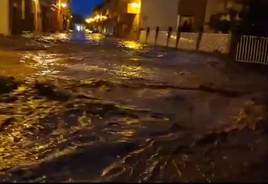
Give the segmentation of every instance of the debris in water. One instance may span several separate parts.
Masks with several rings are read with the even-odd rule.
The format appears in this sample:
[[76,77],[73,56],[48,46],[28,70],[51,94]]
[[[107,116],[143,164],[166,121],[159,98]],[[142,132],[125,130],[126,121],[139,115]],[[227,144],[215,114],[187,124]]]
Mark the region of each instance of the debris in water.
[[72,95],[59,89],[59,88],[53,85],[42,83],[36,82],[35,85],[35,89],[37,89],[39,94],[47,97],[54,100],[65,101],[69,100],[72,96]]

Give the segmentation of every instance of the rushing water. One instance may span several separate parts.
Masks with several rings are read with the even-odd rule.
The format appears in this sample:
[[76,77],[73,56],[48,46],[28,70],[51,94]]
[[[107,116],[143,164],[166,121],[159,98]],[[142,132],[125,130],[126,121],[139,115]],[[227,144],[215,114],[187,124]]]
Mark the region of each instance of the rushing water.
[[[44,36],[32,35],[24,36],[32,39],[27,47],[0,52],[2,62],[0,75],[7,76],[0,79],[1,88],[0,105],[0,181],[5,182],[59,182],[125,181],[135,182],[151,181],[180,181],[184,182],[195,181],[248,181],[253,180],[266,181],[268,141],[266,130],[267,117],[267,82],[265,77],[230,63],[225,63],[212,57],[162,48],[156,48],[129,41],[107,38],[101,35],[68,34],[64,33]],[[10,76],[15,78],[5,78]]]

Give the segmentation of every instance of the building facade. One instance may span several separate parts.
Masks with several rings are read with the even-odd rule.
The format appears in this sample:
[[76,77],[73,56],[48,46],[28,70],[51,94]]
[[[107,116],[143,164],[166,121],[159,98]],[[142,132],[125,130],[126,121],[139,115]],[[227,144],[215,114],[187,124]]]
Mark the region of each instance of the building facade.
[[207,32],[220,32],[227,33],[231,32],[231,27],[232,27],[236,24],[240,24],[244,17],[243,18],[243,13],[245,9],[246,5],[249,1],[247,0],[207,0],[205,17],[204,24],[204,31]]
[[176,30],[178,22],[178,8],[180,0],[154,0],[152,3],[152,0],[142,0],[141,5],[141,12],[140,27],[143,29],[150,27],[150,29],[156,29],[157,26],[161,30],[168,30],[170,26],[174,30]]
[[70,0],[39,0],[41,3],[42,31],[43,32],[51,32],[62,31],[66,31],[69,29],[70,25],[71,14],[69,4],[70,6]]
[[95,7],[93,15],[94,16],[89,19],[89,23],[96,29],[106,34],[120,36],[118,37],[123,37],[131,39],[136,39],[138,35],[140,24],[139,26],[140,20],[139,22],[140,17],[141,1],[139,0],[105,0],[104,3],[96,7]]
[[10,31],[9,26],[10,28],[9,15],[10,10],[9,7],[9,1],[7,0],[1,0],[0,3],[0,7],[2,7],[1,11],[0,12],[0,19],[1,17],[0,26],[0,34],[5,35],[9,35],[10,33]]
[[68,29],[68,23],[70,19],[70,13],[69,6],[70,0],[1,0],[0,5],[2,8],[0,14],[0,34],[4,35],[19,34],[25,31],[34,32],[46,32],[63,31]]
[[101,19],[89,22],[103,32],[119,36],[123,35],[133,37],[137,34],[138,30],[150,28],[151,30],[155,30],[158,27],[160,31],[168,31],[171,27],[173,32],[179,29],[183,32],[197,32],[201,31],[208,32],[220,32],[227,33],[231,31],[231,22],[242,20],[241,13],[245,7],[245,3],[251,0],[107,0],[101,5],[95,8],[93,17],[106,17],[102,21]]
[[[237,20],[240,18],[239,14],[243,10],[244,4],[247,0],[154,0],[152,4],[152,0],[141,0],[141,15],[140,24],[141,28],[145,29],[149,27],[152,29],[156,29],[156,27],[163,31],[167,30],[171,27],[173,31],[178,30],[180,27],[182,32],[197,32],[201,30],[208,32],[216,32],[218,31],[213,24],[215,17],[220,16],[219,19],[222,20],[231,21],[232,18]],[[229,15],[233,13],[235,15]]]

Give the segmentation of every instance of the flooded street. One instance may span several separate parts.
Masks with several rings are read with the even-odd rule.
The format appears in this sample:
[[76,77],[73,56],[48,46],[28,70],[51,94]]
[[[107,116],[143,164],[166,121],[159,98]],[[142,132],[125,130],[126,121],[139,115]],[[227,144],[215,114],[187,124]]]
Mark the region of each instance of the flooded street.
[[26,35],[19,41],[7,39],[4,46],[0,46],[0,150],[0,182],[98,182],[117,181],[140,182],[182,182],[251,181],[268,181],[267,172],[268,168],[267,93],[268,89],[267,76],[242,67],[238,64],[221,61],[215,57],[144,45],[137,42],[104,37],[98,34],[85,35],[81,33],[68,34],[63,33],[51,35]]

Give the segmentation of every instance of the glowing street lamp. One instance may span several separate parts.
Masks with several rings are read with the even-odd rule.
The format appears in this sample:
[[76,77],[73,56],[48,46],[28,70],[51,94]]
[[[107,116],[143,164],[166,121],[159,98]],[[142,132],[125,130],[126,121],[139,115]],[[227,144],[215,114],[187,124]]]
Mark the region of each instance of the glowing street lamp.
[[136,8],[136,9],[140,8],[140,4],[138,3],[131,3],[132,8]]
[[67,6],[67,4],[66,3],[62,3],[61,6],[62,8],[66,8]]
[[131,14],[139,14],[140,12],[141,7],[141,3],[137,2],[132,2],[134,3],[130,3],[128,4],[128,8],[127,12]]

